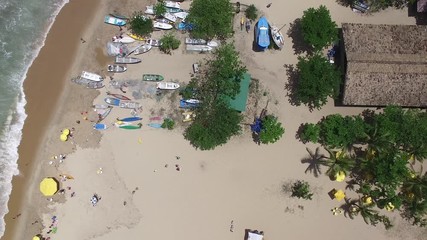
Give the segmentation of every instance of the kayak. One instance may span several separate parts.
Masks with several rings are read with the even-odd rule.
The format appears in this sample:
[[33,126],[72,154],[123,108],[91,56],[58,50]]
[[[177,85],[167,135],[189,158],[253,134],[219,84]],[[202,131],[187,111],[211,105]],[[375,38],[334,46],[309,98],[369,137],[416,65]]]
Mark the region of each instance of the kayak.
[[139,123],[136,125],[123,125],[119,126],[119,128],[131,130],[135,129],[139,129],[143,126],[141,125],[143,124]]
[[125,122],[129,122],[142,120],[142,118],[140,117],[125,117],[127,118],[123,118],[121,119],[117,118],[118,121]]

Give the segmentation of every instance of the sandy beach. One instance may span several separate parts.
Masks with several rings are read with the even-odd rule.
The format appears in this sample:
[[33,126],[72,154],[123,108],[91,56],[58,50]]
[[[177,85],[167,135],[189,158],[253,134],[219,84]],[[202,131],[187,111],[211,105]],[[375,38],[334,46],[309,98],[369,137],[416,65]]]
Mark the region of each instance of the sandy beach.
[[[371,15],[362,15],[338,4],[334,0],[282,1],[278,0],[262,1],[245,0],[240,3],[253,4],[275,25],[284,27],[286,46],[280,51],[252,52],[253,34],[240,31],[239,23],[240,15],[235,18],[235,46],[252,77],[258,79],[264,92],[257,107],[248,104],[248,113],[259,113],[269,100],[268,110],[279,118],[286,130],[282,139],[275,144],[259,146],[252,141],[249,128],[245,128],[241,135],[232,138],[227,144],[212,151],[197,151],[181,136],[186,125],[180,122],[179,97],[175,91],[156,97],[152,92],[153,84],[147,83],[128,89],[125,95],[134,99],[142,104],[142,130],[127,131],[112,126],[116,118],[130,116],[130,110],[114,108],[110,115],[104,120],[110,127],[104,131],[95,131],[87,117],[92,111],[92,104],[103,104],[106,92],[123,93],[108,84],[111,75],[115,80],[141,79],[143,73],[157,73],[182,84],[190,82],[193,63],[200,62],[209,55],[186,53],[184,43],[169,56],[156,49],[142,55],[142,63],[128,66],[128,72],[112,75],[106,72],[106,65],[113,62],[113,58],[106,55],[106,44],[120,29],[102,22],[104,15],[115,11],[128,16],[135,11],[142,10],[154,1],[122,0],[71,0],[62,10],[55,22],[38,57],[30,69],[24,86],[27,99],[26,111],[28,115],[23,132],[23,139],[19,148],[19,169],[21,174],[15,177],[6,222],[5,240],[30,239],[38,233],[53,240],[90,239],[103,240],[144,238],[153,239],[244,239],[245,229],[263,230],[267,239],[343,239],[399,239],[416,240],[425,239],[427,232],[409,225],[396,214],[391,216],[396,226],[387,232],[382,226],[367,226],[361,217],[352,220],[343,216],[333,216],[329,210],[341,204],[335,200],[331,200],[327,193],[333,188],[343,188],[346,184],[331,181],[326,175],[316,178],[310,173],[304,174],[306,167],[300,160],[308,156],[306,148],[315,149],[316,145],[302,143],[294,137],[301,123],[316,122],[326,115],[334,113],[347,114],[359,114],[364,108],[336,107],[332,100],[320,110],[309,111],[308,107],[291,105],[285,88],[288,78],[284,65],[298,63],[288,27],[308,8],[326,4],[338,26],[344,22],[383,24],[415,24],[415,19],[407,16],[407,9],[398,10],[390,9]],[[50,202],[39,191],[39,182],[45,177],[58,177],[65,174],[75,178],[60,182],[65,195],[55,195]],[[297,179],[309,181],[314,191],[313,201],[308,201],[292,198],[283,190],[283,186]],[[106,77],[106,87],[98,91],[86,89],[71,82],[83,70],[99,73]],[[171,131],[147,127],[150,118],[156,116],[177,118],[178,127]],[[66,142],[59,141],[60,131],[65,128],[74,128],[73,137]],[[53,215],[56,219],[57,233],[49,233]],[[90,200],[94,193],[102,198],[94,207]],[[62,163],[51,158],[60,154],[68,155]],[[188,34],[176,32],[177,38],[184,39]],[[164,32],[154,32],[153,37],[160,37]],[[185,1],[182,5],[187,9],[191,1]],[[265,8],[271,1],[272,7]]]

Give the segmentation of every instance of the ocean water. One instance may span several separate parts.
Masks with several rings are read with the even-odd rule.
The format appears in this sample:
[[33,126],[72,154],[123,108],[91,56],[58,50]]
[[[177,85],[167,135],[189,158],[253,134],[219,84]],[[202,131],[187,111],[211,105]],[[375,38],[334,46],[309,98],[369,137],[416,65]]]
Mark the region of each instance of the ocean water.
[[19,174],[17,163],[18,157],[17,149],[21,140],[22,134],[22,130],[26,117],[25,108],[26,100],[23,91],[23,85],[27,72],[33,61],[37,56],[44,43],[47,34],[55,18],[61,9],[69,0],[0,0],[0,238],[3,236],[5,228],[4,216],[8,211],[7,205],[12,188],[11,182],[13,176]]

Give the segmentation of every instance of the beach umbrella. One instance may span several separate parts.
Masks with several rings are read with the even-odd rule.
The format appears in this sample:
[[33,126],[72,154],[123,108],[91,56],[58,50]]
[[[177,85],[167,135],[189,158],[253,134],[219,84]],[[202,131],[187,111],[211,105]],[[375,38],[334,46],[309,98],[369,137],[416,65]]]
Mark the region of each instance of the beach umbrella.
[[55,179],[51,177],[46,177],[48,178],[44,178],[40,183],[40,189],[41,193],[45,196],[52,196],[58,191],[59,187],[59,182]]
[[364,196],[362,199],[363,203],[366,204],[371,204],[372,202],[372,198],[369,196]]
[[334,194],[335,199],[339,201],[340,201],[345,198],[346,195],[345,195],[344,191],[340,190],[336,190]]
[[35,236],[31,239],[34,240],[41,240],[39,236]]
[[391,202],[388,202],[386,206],[385,207],[386,210],[389,211],[393,211],[395,207]]
[[335,176],[335,181],[339,182],[343,182],[344,181],[346,176],[345,172],[341,171],[340,171],[336,173]]
[[62,133],[63,134],[67,136],[70,134],[70,130],[66,128],[66,129],[63,130]]
[[66,134],[61,134],[60,136],[60,140],[64,142],[67,141],[68,137]]

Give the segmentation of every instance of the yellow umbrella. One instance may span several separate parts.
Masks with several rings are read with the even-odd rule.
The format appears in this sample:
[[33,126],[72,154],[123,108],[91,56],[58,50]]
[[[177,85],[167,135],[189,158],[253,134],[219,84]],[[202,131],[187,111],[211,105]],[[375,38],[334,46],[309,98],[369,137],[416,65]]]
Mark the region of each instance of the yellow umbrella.
[[59,188],[59,184],[57,180],[51,177],[47,177],[42,180],[40,184],[40,189],[41,193],[45,196],[52,196],[57,192]]
[[343,182],[344,181],[346,176],[345,172],[341,171],[340,171],[336,173],[335,176],[335,181],[339,182]]
[[395,206],[390,202],[388,202],[386,206],[385,205],[385,209],[388,211],[390,211],[394,210]]
[[70,133],[70,130],[68,129],[64,129],[62,132],[63,135],[64,133],[67,137]]
[[34,236],[32,240],[41,240],[39,236]]
[[61,134],[60,136],[60,140],[64,142],[67,141],[68,137],[66,134]]
[[366,204],[371,204],[372,202],[372,198],[369,196],[364,196],[362,199],[363,203]]
[[345,198],[346,195],[345,194],[342,190],[337,190],[334,192],[334,196],[336,200],[340,201]]

